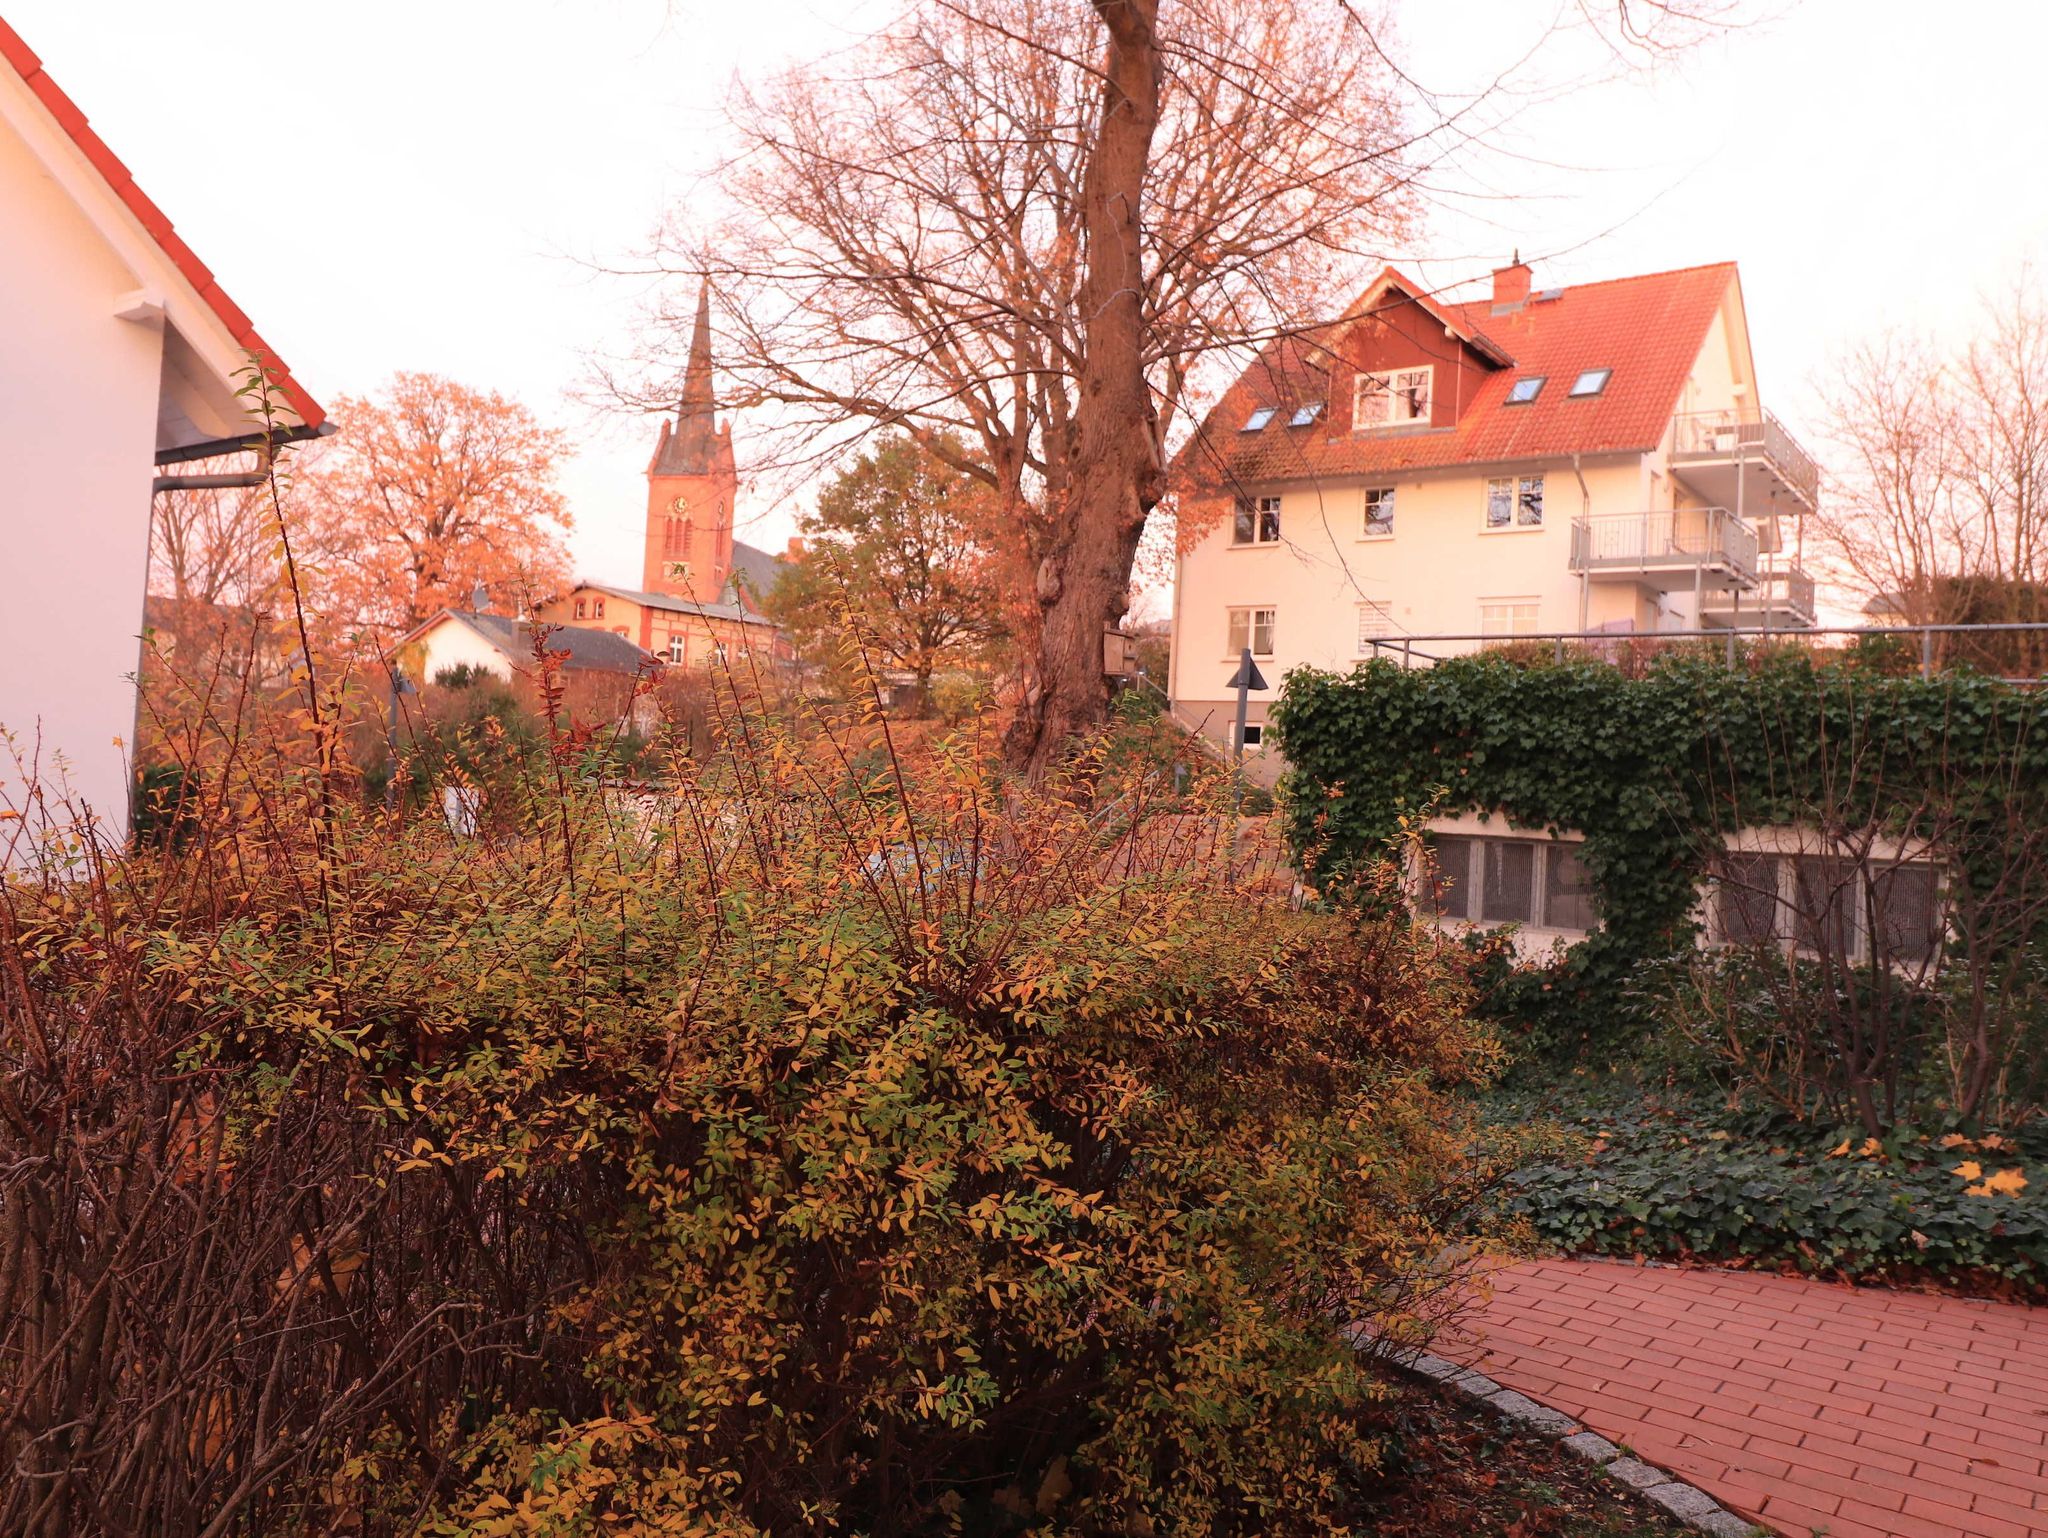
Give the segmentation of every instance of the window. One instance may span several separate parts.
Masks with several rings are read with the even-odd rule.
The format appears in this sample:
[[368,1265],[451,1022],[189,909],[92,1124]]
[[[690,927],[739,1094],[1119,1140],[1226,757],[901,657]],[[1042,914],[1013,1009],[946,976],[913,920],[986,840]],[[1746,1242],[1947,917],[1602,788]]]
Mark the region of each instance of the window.
[[1233,528],[1233,543],[1240,545],[1276,543],[1280,540],[1281,499],[1277,496],[1252,498],[1239,498],[1236,505]]
[[1527,842],[1487,839],[1481,841],[1483,868],[1483,885],[1481,889],[1481,918],[1489,922],[1532,922],[1535,914],[1535,846]]
[[1556,840],[1432,834],[1433,882],[1419,897],[1430,916],[1484,923],[1517,923],[1541,929],[1577,932],[1590,931],[1596,920],[1590,881],[1575,844]]
[[1544,511],[1544,477],[1534,476],[1492,478],[1487,481],[1486,526],[1488,530],[1542,527]]
[[1270,657],[1273,653],[1276,610],[1272,608],[1233,608],[1228,611],[1228,649],[1232,660],[1237,659],[1248,646],[1255,657]]
[[1362,537],[1388,537],[1394,533],[1395,488],[1368,488],[1364,493]]
[[1357,378],[1354,417],[1354,426],[1359,429],[1429,422],[1432,369],[1425,367],[1384,372],[1361,372]]
[[1575,380],[1569,394],[1573,398],[1597,396],[1604,392],[1612,373],[1610,368],[1596,368],[1582,371]]
[[[1247,722],[1243,730],[1243,746],[1249,749],[1259,748],[1262,744],[1263,734],[1263,724]],[[1230,729],[1230,733],[1234,744],[1237,734],[1236,723],[1232,721]]]
[[1480,600],[1480,632],[1488,641],[1535,633],[1538,623],[1539,600],[1533,598],[1506,598]]
[[1591,879],[1573,844],[1554,843],[1546,846],[1543,906],[1546,926],[1551,928],[1586,931],[1593,927],[1595,919]]
[[680,634],[672,634],[668,640],[668,659],[671,664],[682,665],[687,659],[686,637]]
[[605,615],[605,601],[603,597],[595,597],[592,601],[593,606],[592,617],[596,619],[603,619]]
[[1311,425],[1319,419],[1325,408],[1325,401],[1315,401],[1299,405],[1290,418],[1288,425],[1292,427],[1301,427]]
[[1712,912],[1718,941],[1738,947],[1765,945],[1828,957],[1853,966],[1873,960],[1872,933],[1876,936],[1875,954],[1887,965],[1921,967],[1935,959],[1945,930],[1937,867],[1925,860],[1879,864],[1838,856],[1744,852],[1727,853],[1717,864]]
[[1546,381],[1547,376],[1525,376],[1515,381],[1508,397],[1508,404],[1525,404],[1533,402],[1537,397]]
[[1254,432],[1262,429],[1269,424],[1277,413],[1277,407],[1260,407],[1253,411],[1244,424],[1242,431]]
[[574,601],[574,618],[580,620],[587,618],[587,601],[581,597]]
[[1373,641],[1387,637],[1393,633],[1390,604],[1367,600],[1357,605],[1358,629],[1358,651],[1362,656],[1376,652]]

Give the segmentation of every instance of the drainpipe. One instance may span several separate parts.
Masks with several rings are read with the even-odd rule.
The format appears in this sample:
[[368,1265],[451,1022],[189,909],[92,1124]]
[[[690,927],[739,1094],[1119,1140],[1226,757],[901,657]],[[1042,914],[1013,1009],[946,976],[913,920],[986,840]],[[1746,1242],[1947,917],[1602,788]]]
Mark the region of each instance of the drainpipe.
[[1580,452],[1574,451],[1572,455],[1572,467],[1582,494],[1581,526],[1586,530],[1586,546],[1585,557],[1582,561],[1579,615],[1579,629],[1582,634],[1589,630],[1590,590],[1590,566],[1592,539],[1590,524],[1590,493],[1582,473]]
[[251,471],[184,475],[156,475],[153,480],[153,494],[177,491],[234,489],[251,489],[265,485],[268,481],[274,455],[268,444],[255,447],[259,466]]

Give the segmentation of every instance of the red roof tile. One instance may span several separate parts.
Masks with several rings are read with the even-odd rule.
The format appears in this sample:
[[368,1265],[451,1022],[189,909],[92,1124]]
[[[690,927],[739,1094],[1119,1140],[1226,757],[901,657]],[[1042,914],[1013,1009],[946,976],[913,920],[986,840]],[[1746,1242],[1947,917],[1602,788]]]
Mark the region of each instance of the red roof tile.
[[281,392],[307,428],[317,428],[327,419],[323,408],[302,388],[256,331],[251,320],[226,295],[207,268],[176,233],[167,215],[135,184],[132,175],[90,125],[84,115],[44,69],[39,58],[5,20],[0,17],[0,56],[16,71],[94,168],[244,349],[262,359],[277,377]]
[[[1534,298],[1512,313],[1493,315],[1490,301],[1428,306],[1514,360],[1485,374],[1454,426],[1351,432],[1342,412],[1326,409],[1312,426],[1287,426],[1293,406],[1330,398],[1331,374],[1350,372],[1336,356],[1350,318],[1273,344],[1231,388],[1178,458],[1181,486],[1196,495],[1236,485],[1648,450],[1661,441],[1706,333],[1737,272],[1732,262],[1568,287],[1555,299]],[[1606,389],[1599,396],[1572,398],[1569,392],[1581,370],[1612,368]],[[1511,406],[1506,400],[1515,380],[1537,375],[1547,379],[1534,402]],[[1241,431],[1252,411],[1266,405],[1281,407],[1269,425],[1254,433]]]

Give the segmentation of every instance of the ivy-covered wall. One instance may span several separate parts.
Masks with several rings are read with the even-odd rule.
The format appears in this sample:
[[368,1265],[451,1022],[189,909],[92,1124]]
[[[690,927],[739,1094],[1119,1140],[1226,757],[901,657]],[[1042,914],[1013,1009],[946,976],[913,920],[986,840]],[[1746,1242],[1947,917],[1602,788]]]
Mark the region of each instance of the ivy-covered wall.
[[1497,654],[1478,654],[1411,671],[1378,659],[1342,676],[1304,668],[1288,675],[1273,720],[1290,769],[1286,786],[1290,839],[1309,870],[1324,878],[1384,851],[1405,817],[1421,812],[1500,811],[1517,828],[1579,832],[1603,924],[1554,967],[1499,978],[1495,1006],[1523,1018],[1565,1009],[1598,1022],[1626,1014],[1626,982],[1639,963],[1693,943],[1693,903],[1707,853],[1733,829],[1810,821],[1817,811],[1910,836],[1939,805],[1951,831],[1977,807],[1989,832],[2021,802],[2048,813],[2048,696],[1989,678],[1958,672],[1927,679],[1881,676],[1857,665],[1819,663],[1802,647],[1752,651],[1738,669],[1697,653],[1665,657],[1638,679],[1595,659],[1530,664]]

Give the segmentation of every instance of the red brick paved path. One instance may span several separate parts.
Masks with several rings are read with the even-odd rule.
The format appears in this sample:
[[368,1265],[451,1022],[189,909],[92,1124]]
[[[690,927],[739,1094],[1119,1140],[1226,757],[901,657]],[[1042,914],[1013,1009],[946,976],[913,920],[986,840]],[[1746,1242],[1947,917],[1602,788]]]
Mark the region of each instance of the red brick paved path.
[[1781,1534],[1835,1538],[2020,1538],[2048,1534],[2048,1310],[1722,1271],[1639,1267],[1613,1262],[1558,1260],[1519,1265],[1493,1273],[1494,1296],[1433,1348],[1569,1415]]

